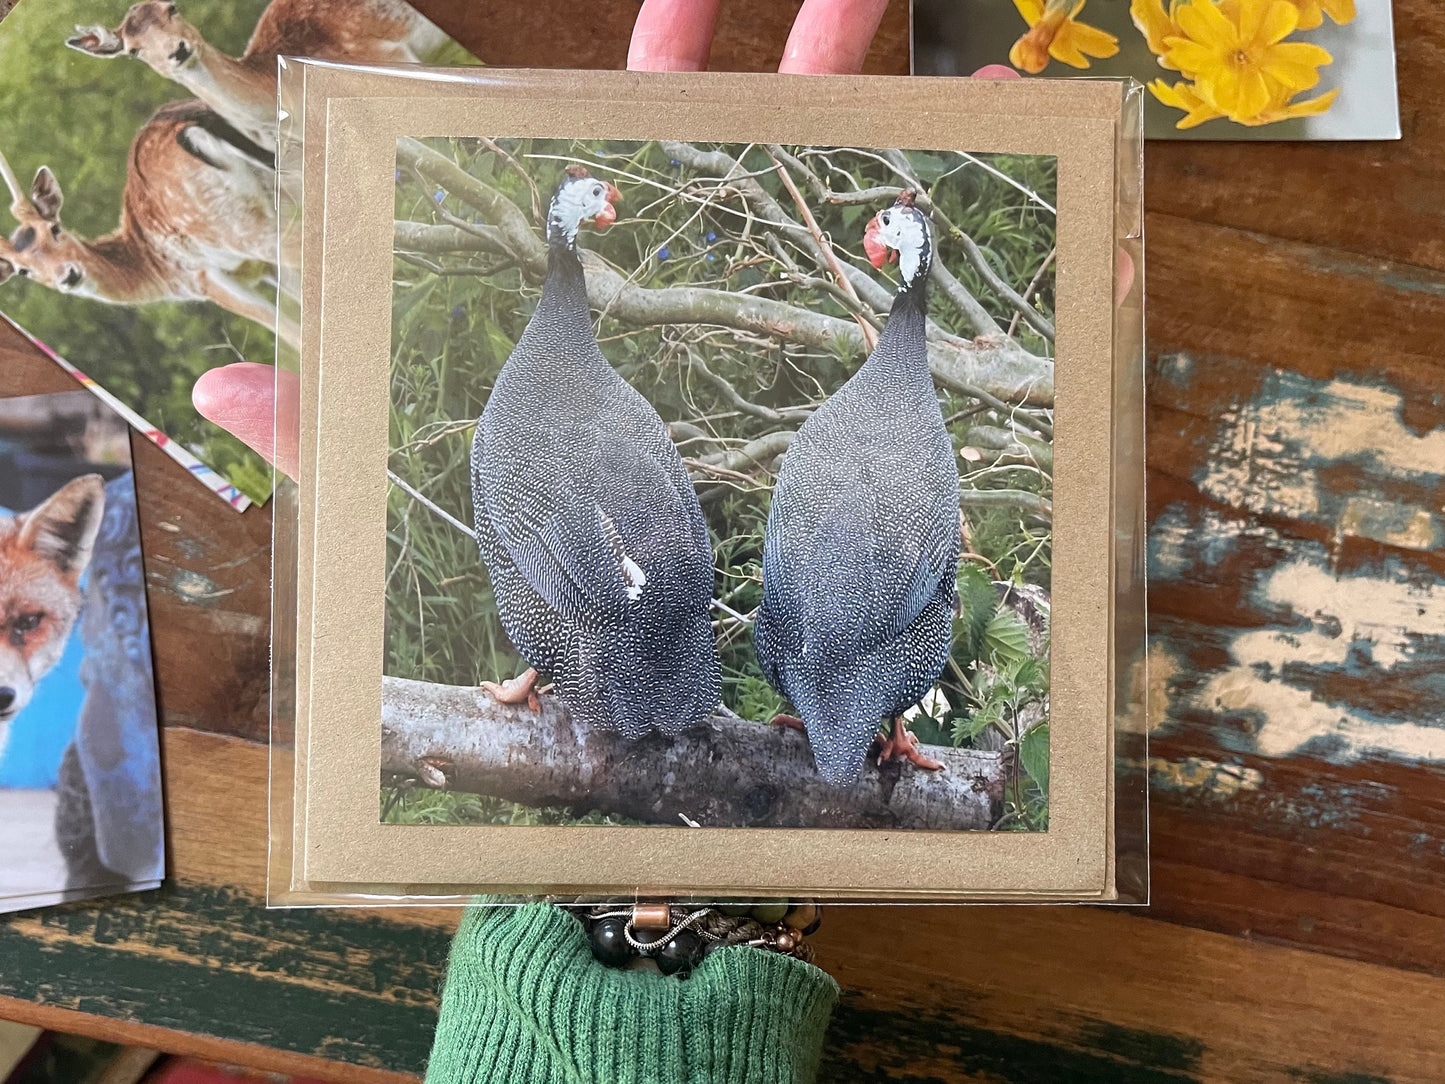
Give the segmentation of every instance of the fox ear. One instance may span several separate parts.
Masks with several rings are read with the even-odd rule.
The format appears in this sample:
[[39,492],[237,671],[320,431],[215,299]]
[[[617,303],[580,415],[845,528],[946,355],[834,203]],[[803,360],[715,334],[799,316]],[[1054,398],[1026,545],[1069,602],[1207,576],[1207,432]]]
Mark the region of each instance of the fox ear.
[[104,486],[100,475],[90,474],[71,481],[24,517],[19,536],[20,543],[53,562],[74,579],[78,579],[88,566],[104,512]]

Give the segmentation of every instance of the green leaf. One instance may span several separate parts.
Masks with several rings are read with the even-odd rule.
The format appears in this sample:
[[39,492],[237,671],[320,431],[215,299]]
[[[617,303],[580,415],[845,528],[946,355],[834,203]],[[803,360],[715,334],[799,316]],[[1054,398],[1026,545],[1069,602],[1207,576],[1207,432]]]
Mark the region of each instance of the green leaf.
[[405,335],[410,325],[407,319],[431,294],[440,280],[434,275],[409,288],[394,290],[392,315],[393,323]]
[[905,151],[904,153],[918,179],[930,185],[945,173],[949,168],[949,163],[938,155],[920,151]]
[[960,603],[961,643],[966,646],[969,658],[975,660],[983,657],[987,630],[999,606],[997,594],[986,571],[976,564],[966,562],[959,565],[957,583]]
[[1047,797],[1049,785],[1049,723],[1043,723],[1030,730],[1022,739],[1019,746],[1021,763],[1027,775],[1037,783],[1042,793]]
[[479,322],[493,357],[500,363],[507,359],[515,345],[512,340],[500,327],[496,322],[489,318],[483,317]]
[[977,736],[1000,719],[999,704],[986,704],[970,717],[960,717],[954,720],[952,727],[952,739],[955,747],[970,745]]
[[988,624],[985,636],[985,657],[997,665],[1006,665],[1011,662],[1019,663],[1031,658],[1027,627],[1011,610],[999,609],[993,615]]

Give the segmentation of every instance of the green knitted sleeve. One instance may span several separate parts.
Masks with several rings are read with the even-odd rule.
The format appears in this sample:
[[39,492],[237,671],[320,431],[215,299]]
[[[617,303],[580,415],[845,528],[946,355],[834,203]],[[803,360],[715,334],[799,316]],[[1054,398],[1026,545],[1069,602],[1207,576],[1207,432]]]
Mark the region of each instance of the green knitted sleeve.
[[807,1084],[816,1074],[828,1018],[839,994],[836,983],[821,970],[796,959],[745,947],[729,947],[711,953],[687,980],[652,972],[613,969],[594,961],[582,923],[562,909],[540,904],[469,907],[453,943],[439,1021],[426,1079],[427,1084]]

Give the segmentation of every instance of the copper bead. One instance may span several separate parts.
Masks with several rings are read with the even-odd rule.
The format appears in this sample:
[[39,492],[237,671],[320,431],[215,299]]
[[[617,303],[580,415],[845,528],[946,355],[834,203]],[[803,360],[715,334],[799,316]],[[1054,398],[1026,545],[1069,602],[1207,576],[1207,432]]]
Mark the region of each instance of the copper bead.
[[775,944],[778,951],[784,953],[792,953],[797,946],[797,941],[796,936],[791,930],[784,928],[776,935]]
[[820,910],[814,903],[796,904],[789,909],[783,921],[789,926],[805,935],[814,932],[819,924]]
[[657,904],[639,904],[634,907],[632,915],[632,924],[635,929],[647,930],[668,931],[671,926],[671,915],[670,906],[664,902]]

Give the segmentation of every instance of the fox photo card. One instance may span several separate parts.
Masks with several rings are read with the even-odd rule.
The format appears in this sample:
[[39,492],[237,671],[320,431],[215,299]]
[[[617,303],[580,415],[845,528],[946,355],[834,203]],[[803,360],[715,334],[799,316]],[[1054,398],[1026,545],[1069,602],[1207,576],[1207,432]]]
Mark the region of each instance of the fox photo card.
[[[283,76],[283,154],[298,167],[281,179],[301,313],[299,375],[278,382],[300,449],[300,468],[278,511],[278,629],[277,768],[285,778],[279,900],[409,885],[402,895],[443,896],[462,890],[764,892],[861,897],[1116,899],[1115,760],[1135,691],[1116,684],[1141,652],[1137,620],[1114,621],[1115,594],[1138,591],[1135,524],[1141,462],[1114,459],[1138,434],[1137,144],[1134,85],[959,88],[944,81],[512,72],[471,80],[306,65]],[[787,117],[757,104],[788,97]]]
[[298,54],[375,63],[469,63],[469,54],[402,0],[22,0],[0,22],[0,217],[0,315],[232,506],[241,509],[270,495],[270,469],[252,450],[195,411],[191,390],[202,371],[231,361],[273,362],[278,330],[284,344],[295,339],[289,316],[276,316],[275,142],[277,57]]
[[163,822],[157,720],[139,531],[127,425],[84,390],[0,400],[0,717],[0,910],[13,910],[88,896],[157,887],[164,872]]

